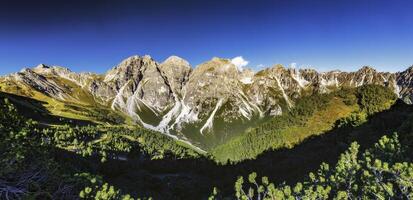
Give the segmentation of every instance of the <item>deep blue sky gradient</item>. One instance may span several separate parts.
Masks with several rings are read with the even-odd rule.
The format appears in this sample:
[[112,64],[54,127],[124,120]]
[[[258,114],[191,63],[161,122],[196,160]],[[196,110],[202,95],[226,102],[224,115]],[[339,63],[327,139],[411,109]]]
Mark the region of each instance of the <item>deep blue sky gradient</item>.
[[149,1],[105,0],[38,1],[7,0],[0,3],[0,75],[17,71],[24,67],[36,65],[40,63],[65,66],[75,71],[89,71],[102,73],[115,65],[128,56],[150,54],[156,61],[161,61],[171,55],[177,55],[186,59],[194,66],[210,59],[215,56],[227,58],[242,56],[250,62],[248,66],[257,69],[279,63],[286,65],[296,62],[298,66],[311,66],[321,71],[337,69],[348,71],[356,70],[364,65],[374,66],[381,71],[400,71],[413,64],[413,1],[405,0],[382,1],[378,0],[319,0],[297,1],[293,0],[251,1],[162,0]]

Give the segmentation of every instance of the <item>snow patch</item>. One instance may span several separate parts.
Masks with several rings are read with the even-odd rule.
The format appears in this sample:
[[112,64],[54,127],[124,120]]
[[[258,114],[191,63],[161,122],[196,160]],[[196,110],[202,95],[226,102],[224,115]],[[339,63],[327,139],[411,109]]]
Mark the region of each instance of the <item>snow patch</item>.
[[110,73],[106,75],[104,79],[104,82],[109,82],[115,79],[117,75],[116,73]]
[[276,76],[275,79],[278,85],[282,92],[283,97],[287,103],[288,107],[291,108],[292,106],[292,105],[289,99],[284,90],[284,89],[281,84],[278,78]]
[[356,87],[362,86],[364,84],[365,78],[366,75],[363,75],[362,78],[361,82],[357,83],[356,82]]
[[216,113],[218,109],[222,106],[223,101],[221,98],[217,103],[214,109],[204,125],[200,130],[200,132],[203,136],[203,131],[206,129],[212,129],[213,125],[213,121]]
[[251,119],[254,109],[243,99],[241,98],[242,103],[243,103],[239,108],[239,113],[243,116],[249,120]]
[[162,132],[169,133],[169,130],[173,127],[168,126],[169,124],[173,119],[175,117],[178,115],[181,108],[181,103],[178,101],[176,101],[174,106],[168,113],[164,115],[161,121],[156,128],[158,131]]
[[194,122],[199,120],[198,117],[198,113],[196,113],[187,105],[181,99],[180,103],[181,107],[181,110],[179,114],[176,118],[174,123],[170,126],[173,127],[177,124],[177,128],[180,129],[181,124],[185,122],[186,123]]
[[277,107],[273,109],[272,108],[269,114],[271,116],[277,116],[282,114],[282,109],[278,104]]
[[[139,107],[139,102],[143,102],[143,101],[137,98],[131,98],[128,102],[127,109],[127,113],[140,123],[145,128],[153,130],[158,131],[174,139],[178,140],[187,144],[191,146],[201,152],[206,153],[206,151],[194,145],[190,142],[179,138],[175,135],[170,134],[169,130],[177,123],[180,123],[180,120],[185,116],[186,112],[188,112],[189,107],[184,104],[182,100],[180,101],[176,101],[174,107],[166,114],[158,125],[159,126],[154,126],[150,124],[145,123],[136,112],[136,107]],[[168,127],[168,125],[177,114],[178,116],[175,122],[172,126]],[[191,117],[187,117],[191,120],[197,120],[197,114],[194,118],[194,115],[188,114]],[[189,123],[189,120],[185,121]]]
[[202,82],[198,82],[198,86],[200,87],[204,87],[206,84]]
[[241,114],[246,118],[249,120],[251,119],[250,113],[245,110],[243,109],[245,108],[239,107],[239,110],[240,114]]
[[159,115],[158,111],[153,108],[153,107],[149,105],[142,99],[137,98],[141,103],[142,101],[142,105],[143,104],[148,108],[157,116],[159,116]]
[[387,78],[385,78],[381,73],[380,75],[382,78],[385,84],[386,82],[387,84],[388,80]]
[[160,86],[162,87],[158,90],[158,94],[162,94],[167,92],[167,90],[164,86]]
[[245,77],[239,80],[241,81],[241,82],[245,84],[252,84],[253,82],[252,77]]
[[[251,106],[252,106],[259,112],[259,116],[262,117],[263,117],[263,113],[259,107],[260,106],[258,106],[254,103],[253,102],[249,102]],[[241,100],[248,105],[248,102],[247,104],[244,99],[247,99],[248,101],[248,98],[244,93],[241,89],[240,93],[242,97],[243,97],[245,98]],[[247,107],[249,107],[248,111],[249,110],[253,111],[254,109],[249,106]],[[257,96],[254,97],[256,97],[256,101],[259,102],[261,101],[259,101]]]
[[129,81],[125,83],[120,89],[116,95],[112,103],[111,108],[113,110],[115,110],[116,105],[119,105],[120,108],[125,108],[126,106],[126,104],[125,103],[122,95],[125,89],[129,82]]
[[349,85],[352,86],[354,81],[353,79],[355,78],[351,78],[350,83]]
[[334,77],[332,80],[331,78],[327,80],[323,78],[322,77],[321,84],[324,86],[330,86],[335,85],[337,88],[339,84],[338,81],[337,77]]
[[292,78],[296,81],[301,88],[305,87],[309,82],[302,77],[300,73],[300,71],[296,70],[295,69],[293,75],[292,73]]
[[394,92],[397,96],[399,99],[400,95],[400,89],[399,84],[398,86],[396,81],[394,81],[393,84],[394,88]]

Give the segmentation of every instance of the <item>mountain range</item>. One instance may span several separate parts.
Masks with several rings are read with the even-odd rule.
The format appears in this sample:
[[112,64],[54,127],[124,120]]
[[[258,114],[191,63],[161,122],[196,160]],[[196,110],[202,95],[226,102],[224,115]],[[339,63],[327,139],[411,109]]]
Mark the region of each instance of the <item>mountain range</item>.
[[[327,93],[343,88],[353,88],[370,84],[380,85],[390,88],[401,99],[407,103],[413,103],[413,67],[397,73],[379,72],[371,67],[365,66],[354,72],[333,71],[325,72],[319,72],[313,69],[304,69],[288,68],[278,65],[255,72],[249,69],[240,69],[230,59],[214,58],[193,68],[186,60],[176,56],[172,56],[160,63],[148,56],[133,56],[124,60],[104,74],[86,73],[79,73],[73,72],[67,68],[42,64],[32,68],[24,68],[19,72],[0,77],[0,91],[27,97],[42,101],[47,109],[54,115],[74,119],[90,120],[99,123],[120,123],[137,124],[186,142],[198,148],[206,150],[225,142],[257,124],[261,123],[274,116],[281,115],[294,107],[297,100],[315,93]],[[120,122],[111,118],[123,118]]]

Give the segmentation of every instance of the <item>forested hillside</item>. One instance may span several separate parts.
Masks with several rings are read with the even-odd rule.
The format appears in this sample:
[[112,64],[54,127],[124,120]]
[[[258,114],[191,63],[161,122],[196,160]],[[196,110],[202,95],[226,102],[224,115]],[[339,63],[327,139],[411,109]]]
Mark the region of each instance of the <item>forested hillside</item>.
[[[135,55],[125,59],[105,73],[75,72],[65,67],[40,64],[35,67],[24,68],[18,72],[0,76],[0,91],[8,93],[11,101],[29,108],[39,114],[51,116],[56,119],[52,122],[45,117],[32,116],[42,124],[55,124],[57,119],[65,122],[59,124],[72,123],[92,123],[104,125],[137,125],[167,135],[199,150],[211,152],[221,162],[235,162],[245,159],[251,159],[266,150],[282,147],[293,146],[309,136],[320,134],[333,128],[335,121],[357,111],[359,104],[345,100],[342,96],[337,96],[337,92],[343,89],[350,90],[371,85],[376,85],[384,88],[406,102],[410,102],[413,95],[411,88],[413,84],[412,78],[413,69],[409,68],[402,72],[394,73],[378,71],[366,65],[354,72],[334,71],[322,72],[312,69],[295,69],[278,64],[255,72],[251,70],[238,68],[233,60],[215,57],[194,67],[187,61],[177,56],[171,56],[160,63],[149,55],[141,56]],[[238,151],[238,146],[245,146],[246,150]],[[38,102],[31,104],[29,98]],[[266,140],[265,144],[261,144],[260,140]],[[365,113],[375,111],[366,109]]]
[[[374,114],[388,108],[388,99],[393,99],[391,94],[384,91],[377,87],[361,87],[355,93],[361,110],[355,115],[341,119],[336,122],[338,133],[349,133],[347,140],[338,134],[336,139],[341,138],[341,142],[357,140],[365,145],[367,141],[373,139],[372,131],[388,131],[389,126],[395,122],[401,120],[396,129],[391,128],[395,133],[389,132],[383,136],[373,145],[369,148],[362,146],[357,142],[352,142],[346,151],[341,154],[336,162],[328,164],[323,162],[318,169],[311,172],[301,181],[288,184],[284,182],[271,183],[270,179],[265,176],[259,177],[255,171],[246,176],[239,176],[234,184],[234,192],[232,197],[236,199],[359,199],[413,199],[413,149],[412,142],[413,115],[410,109],[400,107],[400,102],[391,109],[395,111],[384,111],[382,116],[374,116]],[[223,199],[218,188],[213,188],[210,199]],[[399,114],[406,112],[406,118]],[[291,170],[295,170],[296,166],[291,166]]]
[[413,0],[131,0],[0,0],[0,200],[413,200]]
[[118,190],[104,182],[101,176],[97,174],[94,166],[96,162],[105,162],[109,159],[116,160],[125,160],[130,156],[142,159],[158,159],[169,158],[173,159],[190,158],[196,158],[200,156],[197,152],[181,145],[168,137],[142,128],[119,126],[99,126],[93,125],[81,126],[59,125],[46,127],[33,120],[22,117],[10,100],[2,96],[0,100],[0,150],[1,154],[0,167],[0,199],[9,199],[31,198],[38,199],[75,199],[79,198],[114,199],[118,198],[129,199],[128,195],[121,195]]
[[229,161],[234,162],[240,161],[246,159],[253,159],[258,155],[268,150],[273,150],[283,148],[291,148],[295,145],[300,143],[305,139],[311,136],[319,135],[331,130],[336,127],[340,127],[349,124],[355,126],[366,121],[368,117],[373,114],[389,108],[395,102],[396,97],[392,91],[381,86],[369,85],[356,88],[344,89],[327,94],[316,94],[301,98],[289,112],[274,118],[249,130],[240,136],[226,143],[219,146],[212,151],[213,156],[220,162],[225,162]]
[[[29,99],[18,99],[19,97],[2,94],[0,104],[0,149],[1,155],[0,168],[0,198],[5,199],[33,198],[42,199],[132,199],[153,197],[155,199],[205,199],[209,196],[216,199],[234,199],[311,198],[329,199],[334,197],[361,196],[368,198],[411,198],[413,173],[411,161],[412,157],[413,108],[400,101],[396,102],[394,93],[384,87],[367,85],[354,89],[345,89],[322,95],[317,94],[300,99],[289,112],[273,118],[249,131],[225,145],[220,146],[225,152],[224,157],[218,157],[217,150],[210,155],[199,152],[189,146],[162,134],[135,126],[102,124],[98,125],[87,121],[72,121],[62,118],[54,119],[47,113],[43,113],[43,118],[30,111],[30,105],[37,104]],[[238,177],[253,173],[248,176],[248,181]],[[42,123],[27,118],[23,116],[40,119]],[[390,135],[396,131],[398,135]]]

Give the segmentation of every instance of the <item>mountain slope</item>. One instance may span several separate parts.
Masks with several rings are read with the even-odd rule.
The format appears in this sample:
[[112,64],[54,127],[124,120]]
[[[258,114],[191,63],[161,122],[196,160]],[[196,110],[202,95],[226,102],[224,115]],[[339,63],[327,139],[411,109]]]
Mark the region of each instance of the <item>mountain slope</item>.
[[366,85],[358,88],[345,89],[327,94],[317,94],[302,98],[297,101],[295,107],[291,109],[288,113],[273,118],[253,128],[248,130],[243,134],[213,149],[212,154],[217,161],[224,163],[228,161],[238,162],[247,159],[254,159],[265,151],[274,150],[284,148],[291,148],[312,136],[320,135],[339,127],[349,124],[357,126],[367,121],[367,117],[381,111],[388,109],[394,104],[396,97],[389,89],[381,86],[373,85]]
[[[173,55],[161,63],[156,62],[149,56],[131,56],[104,74],[82,73],[72,72],[66,68],[54,66],[50,67],[43,64],[31,69],[27,67],[20,72],[0,77],[0,91],[27,97],[46,102],[45,106],[53,115],[76,119],[89,120],[98,123],[137,123],[146,128],[162,132],[174,138],[184,140],[204,149],[211,149],[238,136],[249,128],[254,127],[274,117],[288,112],[295,107],[298,100],[304,97],[316,94],[330,93],[345,88],[354,88],[369,84],[381,85],[390,89],[402,99],[410,104],[413,92],[412,68],[397,73],[379,72],[370,67],[364,67],[355,72],[330,71],[321,73],[311,69],[298,69],[288,68],[278,65],[260,71],[255,73],[247,69],[241,71],[228,59],[215,58],[200,65],[193,69],[186,60]],[[104,116],[117,115],[111,120],[103,120]],[[102,116],[89,116],[91,112]]]

